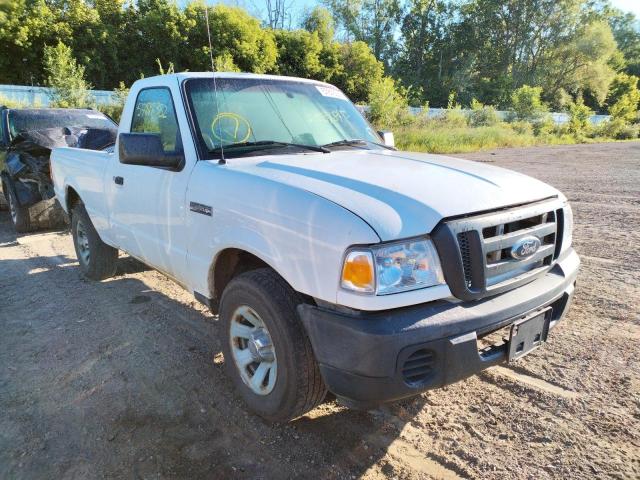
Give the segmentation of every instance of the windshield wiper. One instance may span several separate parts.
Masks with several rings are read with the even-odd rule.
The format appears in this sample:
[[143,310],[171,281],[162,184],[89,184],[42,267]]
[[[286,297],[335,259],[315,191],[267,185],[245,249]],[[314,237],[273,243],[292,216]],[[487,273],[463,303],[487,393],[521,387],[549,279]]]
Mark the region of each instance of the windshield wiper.
[[322,145],[322,147],[331,147],[348,146],[352,146],[365,145],[369,144],[388,149],[395,150],[395,149],[386,145],[367,140],[361,139],[344,139],[337,141],[333,142]]
[[272,146],[277,147],[279,146],[292,147],[324,153],[329,153],[331,151],[323,146],[318,146],[301,144],[284,142],[267,140],[262,141],[244,142],[230,144],[210,150],[211,153],[219,152],[223,149],[226,150],[239,148],[254,147],[259,148]]
[[360,139],[344,139],[342,140],[341,140],[329,143],[323,145],[323,147],[347,146],[358,145],[365,145],[368,143],[366,140]]

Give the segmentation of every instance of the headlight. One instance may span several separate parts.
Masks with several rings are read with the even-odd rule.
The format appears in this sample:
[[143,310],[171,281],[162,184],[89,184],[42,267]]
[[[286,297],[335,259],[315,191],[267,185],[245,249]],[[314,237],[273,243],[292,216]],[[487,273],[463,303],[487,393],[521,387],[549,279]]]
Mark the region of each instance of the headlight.
[[572,210],[570,205],[568,203],[563,210],[563,235],[561,248],[561,252],[565,251],[571,246],[572,242],[572,237],[574,225],[574,219]]
[[366,248],[356,248],[349,251],[345,257],[342,276],[341,286],[346,289],[363,293],[375,293],[381,295],[394,293],[428,287],[444,283],[444,278],[437,253],[431,241],[427,239],[413,239]]

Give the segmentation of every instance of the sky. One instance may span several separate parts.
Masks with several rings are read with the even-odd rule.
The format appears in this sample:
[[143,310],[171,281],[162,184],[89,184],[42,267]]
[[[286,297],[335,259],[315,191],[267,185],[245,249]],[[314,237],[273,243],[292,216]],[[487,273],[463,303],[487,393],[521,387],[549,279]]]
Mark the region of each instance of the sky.
[[640,18],[640,0],[610,0],[613,5],[621,10],[634,13],[636,17]]
[[[296,26],[305,11],[311,9],[316,5],[321,4],[321,0],[285,0],[286,3],[292,5],[293,26]],[[262,17],[265,10],[266,0],[221,0],[225,3],[232,4],[244,7],[252,13]],[[623,11],[634,13],[640,20],[640,0],[610,0],[613,5]],[[216,3],[220,0],[208,0],[208,3]],[[186,3],[186,0],[179,0],[179,3]]]

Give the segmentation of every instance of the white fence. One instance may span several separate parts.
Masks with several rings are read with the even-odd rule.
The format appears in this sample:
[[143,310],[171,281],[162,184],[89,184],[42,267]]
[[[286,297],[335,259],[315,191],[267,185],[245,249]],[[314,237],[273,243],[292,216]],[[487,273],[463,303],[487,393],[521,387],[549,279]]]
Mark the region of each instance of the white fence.
[[[549,115],[554,122],[558,125],[566,123],[570,120],[570,116],[568,113],[560,112],[551,112]],[[436,118],[444,116],[448,110],[444,108],[428,108],[426,115],[429,118]],[[610,119],[610,115],[593,115],[590,119],[591,123],[595,125]],[[409,112],[413,115],[418,115],[423,114],[424,110],[422,107],[408,107]],[[497,110],[496,113],[501,120],[506,120],[509,115],[508,111]],[[362,113],[366,113],[369,107],[366,105],[358,105],[357,107]],[[473,112],[469,109],[461,109],[460,111],[466,114]]]
[[[570,116],[568,113],[560,112],[551,112],[550,115],[553,120],[556,124],[562,124],[566,123],[570,120]],[[447,109],[441,108],[429,108],[427,114],[428,118],[435,118],[440,117],[446,114]],[[593,115],[590,119],[592,124],[596,125],[604,121],[608,121],[611,117],[608,115]],[[417,115],[423,113],[423,108],[419,107],[409,107],[410,114]],[[508,118],[509,112],[498,110],[496,112],[500,119],[505,120]],[[462,112],[467,113],[472,111],[468,109],[462,109]]]
[[[32,86],[6,85],[0,85],[0,97],[16,102],[27,105],[47,107],[50,103],[50,95],[51,89],[46,87]],[[114,96],[112,91],[96,90],[91,90],[92,95],[97,105],[107,105],[115,102]]]

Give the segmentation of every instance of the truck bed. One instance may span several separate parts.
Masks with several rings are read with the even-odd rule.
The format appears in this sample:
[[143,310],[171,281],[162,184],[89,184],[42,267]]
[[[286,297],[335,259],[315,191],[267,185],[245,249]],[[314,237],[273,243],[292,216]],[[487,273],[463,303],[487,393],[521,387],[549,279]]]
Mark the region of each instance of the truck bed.
[[[108,222],[105,186],[104,176],[110,160],[114,154],[109,152],[67,147],[53,149],[51,156],[51,169],[54,182],[54,190],[58,199],[68,198],[65,191],[71,188],[77,191],[82,191],[87,210],[96,228],[100,230],[107,230]],[[69,214],[67,202],[61,201],[62,206]]]

